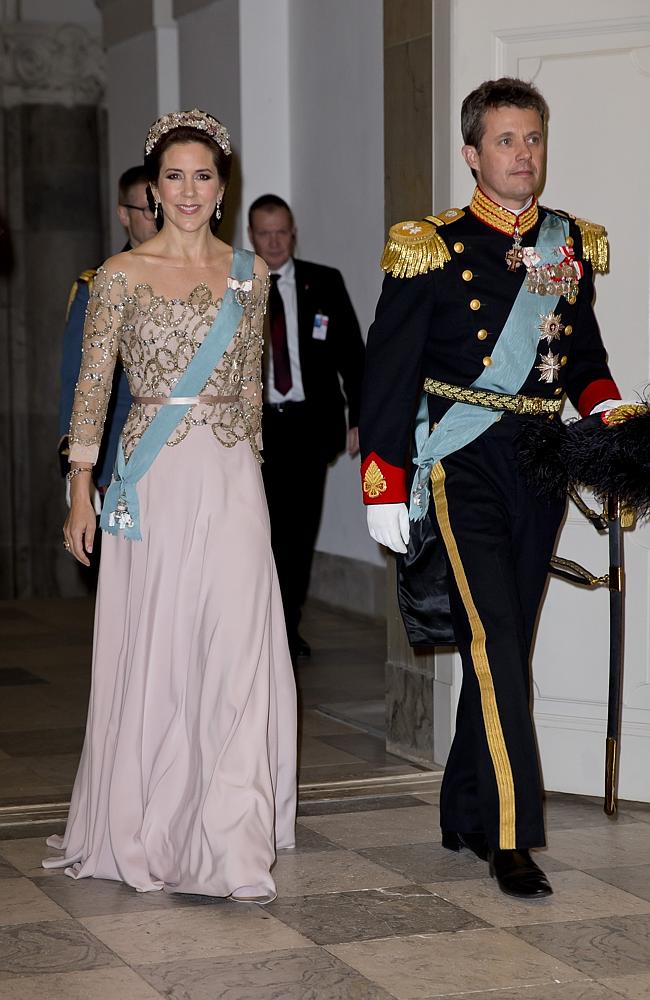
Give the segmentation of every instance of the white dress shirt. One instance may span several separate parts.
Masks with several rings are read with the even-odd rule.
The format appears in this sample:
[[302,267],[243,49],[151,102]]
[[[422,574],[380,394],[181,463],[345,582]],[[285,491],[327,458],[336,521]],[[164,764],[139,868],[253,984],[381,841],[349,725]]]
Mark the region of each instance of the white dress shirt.
[[276,390],[274,380],[272,350],[270,342],[264,356],[264,401],[268,403],[298,402],[305,400],[301,371],[299,351],[297,296],[295,277],[295,268],[293,258],[289,258],[275,273],[279,274],[277,285],[284,307],[289,358],[291,371],[292,386],[287,394],[283,395]]

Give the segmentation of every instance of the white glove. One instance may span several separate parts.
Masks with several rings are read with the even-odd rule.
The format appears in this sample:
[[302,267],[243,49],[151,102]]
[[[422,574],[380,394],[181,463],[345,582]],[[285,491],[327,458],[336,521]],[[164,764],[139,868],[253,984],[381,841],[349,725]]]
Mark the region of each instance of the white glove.
[[590,415],[610,410],[622,405],[634,405],[636,401],[617,399],[608,399],[594,406],[590,412]]
[[406,553],[410,530],[408,510],[404,503],[393,503],[391,504],[376,504],[367,506],[367,522],[370,535],[377,542],[389,548],[395,552]]

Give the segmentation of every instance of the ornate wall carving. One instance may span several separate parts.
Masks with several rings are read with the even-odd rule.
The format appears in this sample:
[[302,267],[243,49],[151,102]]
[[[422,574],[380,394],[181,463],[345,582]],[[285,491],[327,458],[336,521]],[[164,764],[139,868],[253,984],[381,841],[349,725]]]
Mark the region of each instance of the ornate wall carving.
[[2,104],[6,107],[19,103],[62,104],[68,106],[78,104],[97,104],[102,101],[105,87],[105,57],[99,40],[80,25],[33,22],[27,23],[17,22],[0,26],[0,83],[2,87]]

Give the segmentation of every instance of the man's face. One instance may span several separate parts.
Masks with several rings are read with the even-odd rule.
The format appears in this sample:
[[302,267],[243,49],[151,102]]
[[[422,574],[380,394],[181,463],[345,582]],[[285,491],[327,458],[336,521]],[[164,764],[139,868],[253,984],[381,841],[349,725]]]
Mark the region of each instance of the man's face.
[[290,213],[282,207],[273,207],[266,209],[258,209],[253,212],[251,224],[248,229],[249,237],[257,254],[262,257],[271,271],[276,271],[292,256],[295,242],[295,231]]
[[521,208],[540,185],[543,172],[545,149],[542,123],[538,111],[531,109],[521,109],[510,105],[488,109],[484,117],[485,131],[479,148],[465,145],[461,151],[469,167],[476,171],[478,184],[487,196],[505,207],[517,210]]
[[122,224],[127,232],[130,244],[134,248],[153,237],[157,231],[153,214],[149,208],[146,195],[146,182],[141,182],[132,186],[127,190],[125,200],[126,204],[119,204],[118,209],[118,215]]

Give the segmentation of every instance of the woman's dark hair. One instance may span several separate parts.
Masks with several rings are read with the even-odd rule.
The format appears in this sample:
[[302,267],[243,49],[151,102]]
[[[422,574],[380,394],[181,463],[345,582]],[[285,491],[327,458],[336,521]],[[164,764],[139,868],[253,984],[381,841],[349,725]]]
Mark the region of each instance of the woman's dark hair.
[[[212,154],[214,164],[221,181],[226,188],[230,178],[232,157],[224,152],[222,148],[212,139],[200,130],[184,126],[169,131],[162,136],[144,160],[144,169],[149,185],[158,183],[164,153],[172,146],[178,144],[200,143],[206,146]],[[210,220],[211,231],[215,236],[219,227],[219,222],[213,213]],[[147,189],[147,199],[152,210],[156,208],[150,185]],[[160,206],[156,223],[158,230],[163,227],[162,206]]]
[[530,109],[538,112],[544,129],[548,119],[548,106],[544,98],[534,85],[517,78],[504,77],[494,81],[486,81],[468,95],[463,102],[461,110],[461,130],[464,143],[475,148],[479,153],[485,129],[485,114],[489,109],[510,106],[526,110]]

